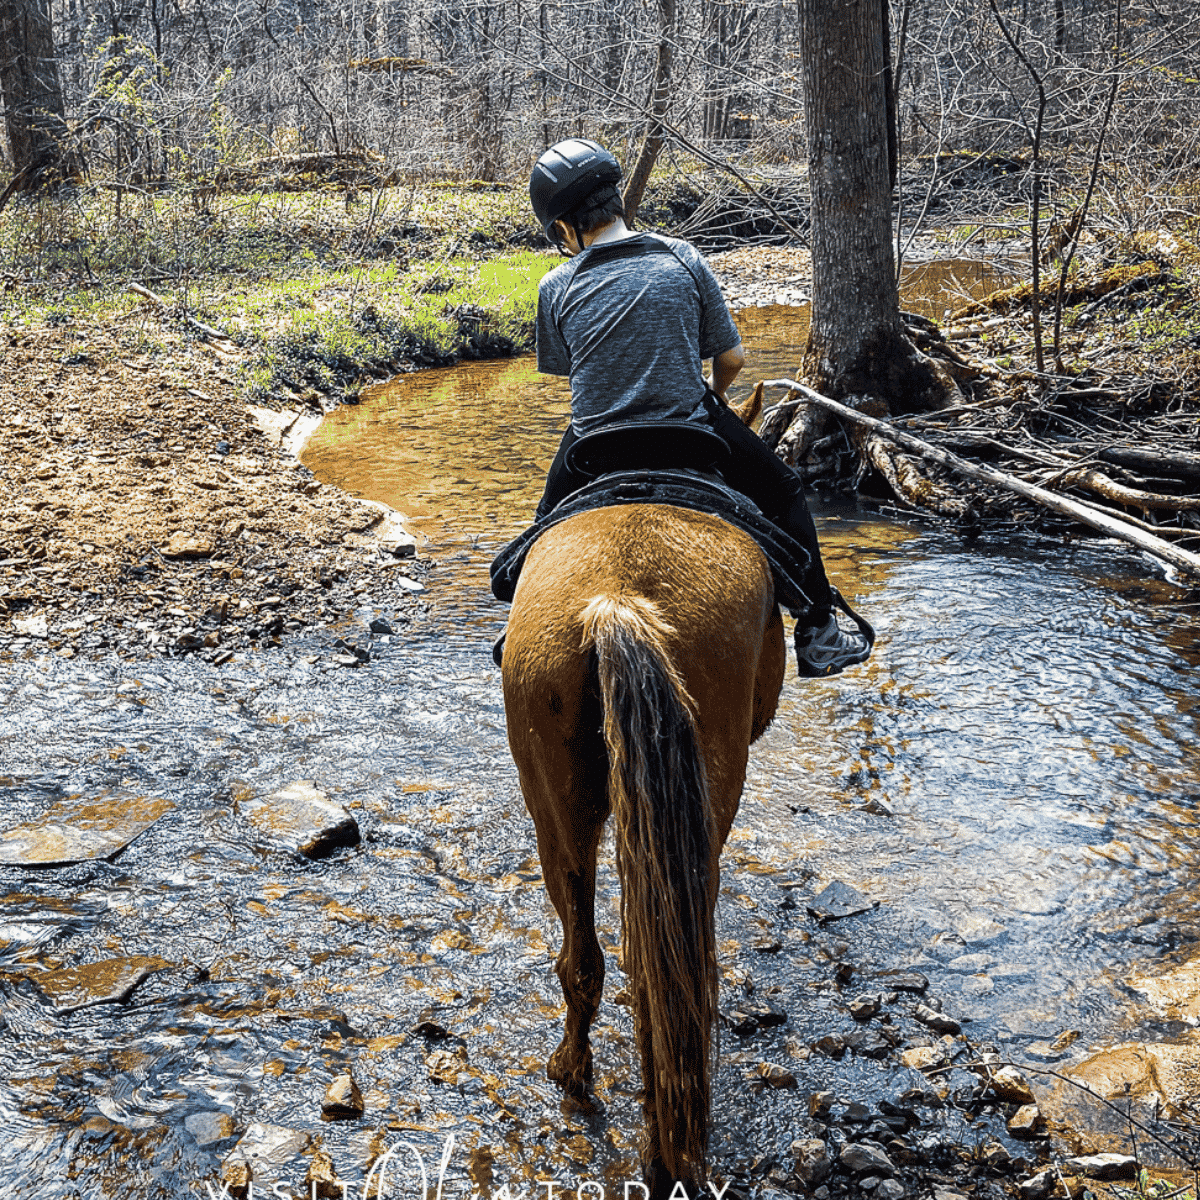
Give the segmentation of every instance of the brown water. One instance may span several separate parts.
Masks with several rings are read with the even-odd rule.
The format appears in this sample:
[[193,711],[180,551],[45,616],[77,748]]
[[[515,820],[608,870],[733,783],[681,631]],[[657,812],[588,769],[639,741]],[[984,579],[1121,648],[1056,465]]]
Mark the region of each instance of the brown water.
[[[172,1200],[219,1195],[219,1164],[254,1123],[283,1126],[324,1147],[355,1196],[375,1146],[415,1145],[434,1179],[445,1137],[455,1135],[445,1200],[499,1192],[534,1197],[596,1179],[616,1198],[635,1170],[637,1072],[628,1010],[619,1004],[617,889],[607,863],[598,882],[598,924],[610,967],[595,1037],[597,1111],[566,1105],[542,1069],[560,1034],[561,1002],[551,963],[559,940],[507,746],[498,678],[488,644],[505,615],[483,586],[490,547],[522,525],[566,412],[563,399],[519,362],[476,364],[417,377],[324,431],[359,490],[393,501],[450,546],[434,580],[432,619],[405,639],[375,639],[369,668],[334,667],[324,645],[286,647],[218,669],[188,660],[142,663],[28,658],[0,674],[0,787],[8,828],[110,790],[169,799],[175,805],[115,859],[41,871],[0,866],[0,1177],[10,1200]],[[1021,1060],[1032,1043],[1080,1029],[1079,1048],[1134,1032],[1158,1038],[1178,1029],[1126,982],[1200,936],[1200,706],[1194,682],[1200,637],[1195,618],[1141,560],[1107,544],[959,540],[952,534],[845,509],[819,516],[830,571],[880,628],[878,649],[866,667],[821,683],[787,679],[778,718],[752,754],[746,796],[726,852],[719,926],[725,1002],[752,987],[788,1012],[785,1026],[724,1041],[714,1107],[714,1178],[762,1200],[816,1089],[874,1105],[912,1086],[914,1077],[866,1058],[792,1054],[816,1038],[857,1028],[844,1006],[881,970],[917,967],[972,1037]],[[364,841],[315,864],[261,844],[235,802],[309,778],[357,816]],[[1005,1133],[993,1119],[970,1119],[954,1107],[925,1113],[913,1135],[934,1158]],[[877,908],[825,927],[808,917],[805,903],[835,879],[857,886]],[[319,1103],[328,1081],[352,1069],[368,1103],[361,1121],[322,1122]],[[757,311],[746,336],[786,358],[794,336],[786,313]],[[75,1008],[77,996],[137,969],[152,972],[127,1001]],[[798,1075],[797,1090],[757,1092],[746,1079],[761,1061],[784,1063]],[[304,1156],[260,1171],[258,1196],[278,1183],[303,1196]],[[906,1044],[923,1036],[906,1000],[888,1009]],[[396,454],[373,469],[350,430]],[[362,640],[374,611],[368,595],[351,621]],[[414,1158],[405,1173],[390,1195],[417,1195]],[[777,375],[787,364],[763,354],[747,373]]]

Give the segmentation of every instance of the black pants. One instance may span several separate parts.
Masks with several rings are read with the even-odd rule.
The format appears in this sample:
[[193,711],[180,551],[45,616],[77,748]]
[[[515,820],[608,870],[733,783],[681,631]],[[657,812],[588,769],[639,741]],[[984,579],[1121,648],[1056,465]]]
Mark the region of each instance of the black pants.
[[[704,400],[713,430],[724,439],[731,451],[730,459],[722,467],[721,474],[731,487],[747,496],[766,516],[809,551],[811,562],[806,582],[806,591],[813,601],[813,617],[822,618],[833,608],[830,587],[822,562],[815,526],[805,499],[802,481],[798,473],[784,462],[711,391]],[[569,425],[548,473],[544,493],[535,513],[539,519],[549,513],[558,503],[587,483],[590,479],[569,469],[566,463],[567,452],[577,438]]]

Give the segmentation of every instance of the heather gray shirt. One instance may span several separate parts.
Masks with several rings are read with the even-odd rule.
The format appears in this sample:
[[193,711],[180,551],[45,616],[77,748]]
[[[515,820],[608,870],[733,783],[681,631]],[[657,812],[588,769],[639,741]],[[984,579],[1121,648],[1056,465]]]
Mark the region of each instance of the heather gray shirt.
[[[701,401],[706,389],[702,362],[737,346],[741,340],[710,267],[698,251],[685,241],[640,233],[635,238],[592,246],[546,275],[540,282],[536,331],[538,371],[569,376],[572,398],[572,428],[580,436],[613,422],[648,417],[660,419],[707,419]],[[674,252],[630,253],[651,239]]]

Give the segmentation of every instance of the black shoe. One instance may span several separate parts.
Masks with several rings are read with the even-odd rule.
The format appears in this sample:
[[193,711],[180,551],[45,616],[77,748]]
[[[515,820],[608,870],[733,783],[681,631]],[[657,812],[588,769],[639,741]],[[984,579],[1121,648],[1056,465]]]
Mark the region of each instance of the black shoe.
[[820,678],[839,673],[847,667],[863,662],[869,657],[875,640],[875,632],[867,621],[854,612],[835,589],[831,589],[835,605],[852,618],[858,627],[853,633],[840,629],[835,613],[831,611],[826,621],[818,626],[797,626],[794,635],[798,674],[803,677]]

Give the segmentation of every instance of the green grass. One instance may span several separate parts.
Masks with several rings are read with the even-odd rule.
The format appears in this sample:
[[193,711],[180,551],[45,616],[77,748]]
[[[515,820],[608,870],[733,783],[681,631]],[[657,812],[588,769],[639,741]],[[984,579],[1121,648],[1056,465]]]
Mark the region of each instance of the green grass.
[[[136,323],[149,350],[163,324],[188,332],[185,315],[221,329],[249,352],[242,379],[252,394],[307,390],[347,395],[364,376],[405,365],[443,365],[464,357],[500,356],[530,349],[538,279],[559,260],[552,255],[518,248],[536,233],[523,192],[402,187],[346,193],[345,188],[220,196],[186,190],[116,196],[108,191],[13,202],[0,216],[0,324],[17,328],[51,323],[84,326],[109,320]],[[131,279],[144,283],[169,303],[165,312],[126,290]]]

